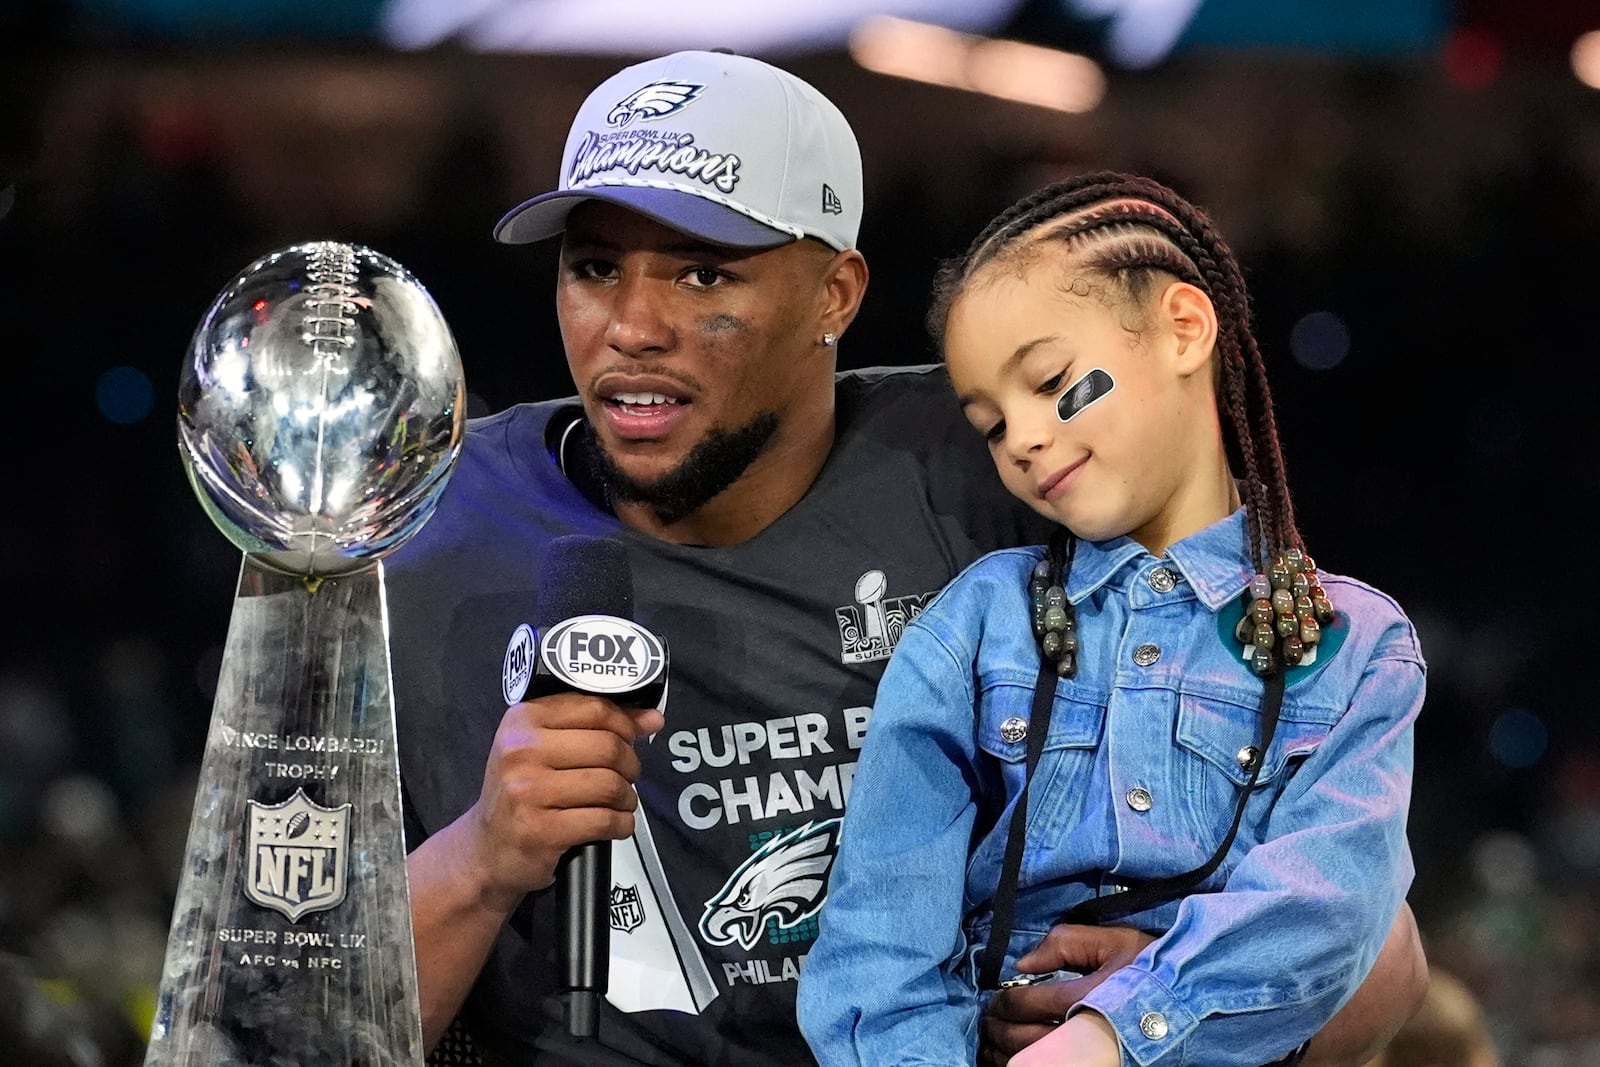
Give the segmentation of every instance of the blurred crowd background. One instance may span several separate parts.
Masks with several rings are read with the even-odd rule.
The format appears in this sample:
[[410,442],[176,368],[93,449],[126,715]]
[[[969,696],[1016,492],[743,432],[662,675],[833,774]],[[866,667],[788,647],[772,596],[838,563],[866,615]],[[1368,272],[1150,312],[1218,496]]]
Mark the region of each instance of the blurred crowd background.
[[1600,1065],[1600,733],[1595,726],[1591,515],[1600,492],[1595,434],[1600,355],[1600,5],[1588,0],[991,0],[787,5],[599,0],[232,2],[194,0],[8,0],[0,9],[0,362],[6,379],[0,553],[7,566],[0,693],[0,1064],[117,1067],[141,1062],[239,558],[202,512],[182,474],[174,434],[176,377],[191,335],[211,299],[257,256],[308,239],[362,242],[406,264],[433,293],[459,342],[474,415],[570,390],[551,311],[551,250],[497,246],[488,235],[504,209],[553,185],[567,122],[589,88],[629,59],[681,47],[730,47],[784,63],[835,99],[856,126],[866,158],[868,205],[861,245],[874,271],[865,311],[839,349],[844,366],[923,362],[932,354],[920,323],[933,268],[1023,190],[1070,170],[1113,166],[1150,172],[1210,209],[1235,245],[1252,285],[1304,527],[1318,561],[1392,592],[1419,624],[1431,687],[1420,723],[1411,840],[1418,872],[1411,897],[1431,963],[1475,998],[1505,1065]]

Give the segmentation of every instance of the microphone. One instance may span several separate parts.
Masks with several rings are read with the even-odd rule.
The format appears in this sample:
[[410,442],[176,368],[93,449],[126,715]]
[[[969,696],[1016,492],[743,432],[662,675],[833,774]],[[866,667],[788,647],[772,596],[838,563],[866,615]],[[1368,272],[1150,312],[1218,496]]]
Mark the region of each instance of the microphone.
[[[593,693],[628,708],[661,707],[665,698],[668,655],[664,641],[633,621],[633,581],[624,545],[618,539],[569,534],[553,540],[543,556],[539,581],[541,618],[527,689],[527,699],[563,692]],[[568,1033],[576,1037],[596,1037],[600,1007],[608,982],[611,874],[611,841],[587,842],[566,852],[556,868],[557,905],[565,925],[557,957]]]

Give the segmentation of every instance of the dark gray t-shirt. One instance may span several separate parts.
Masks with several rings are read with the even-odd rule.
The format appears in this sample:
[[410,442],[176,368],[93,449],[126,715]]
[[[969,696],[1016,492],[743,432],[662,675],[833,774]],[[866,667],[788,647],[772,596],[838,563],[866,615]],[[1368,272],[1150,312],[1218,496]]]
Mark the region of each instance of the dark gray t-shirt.
[[471,423],[458,466],[434,516],[386,565],[401,762],[411,848],[477,800],[485,759],[508,700],[503,685],[507,649],[518,626],[540,624],[540,555],[554,537],[575,533],[618,538],[626,546],[634,591],[634,618],[669,646],[670,676],[665,730],[640,748],[640,830],[613,850],[609,1000],[600,1022],[600,1048],[567,1038],[552,991],[560,923],[552,891],[531,894],[503,934],[463,1013],[479,1049],[490,1064],[774,1065],[815,1063],[794,1022],[795,982],[816,926],[861,740],[881,672],[903,626],[962,567],[990,549],[1043,540],[1045,522],[1003,491],[979,436],[964,422],[941,367],[847,371],[837,377],[835,447],[810,492],[759,536],[725,549],[674,545],[632,532],[582,493],[562,471],[561,431],[583,432],[574,400],[528,404]]

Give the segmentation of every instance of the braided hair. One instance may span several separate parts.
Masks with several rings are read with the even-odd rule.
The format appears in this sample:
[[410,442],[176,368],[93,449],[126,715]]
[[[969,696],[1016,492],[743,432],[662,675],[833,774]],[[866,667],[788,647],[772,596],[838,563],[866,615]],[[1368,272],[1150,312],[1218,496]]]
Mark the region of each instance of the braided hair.
[[936,344],[943,348],[945,326],[954,303],[985,266],[1021,268],[1051,248],[1063,248],[1082,275],[1104,277],[1131,301],[1142,302],[1164,274],[1194,285],[1207,294],[1218,312],[1216,394],[1224,415],[1224,436],[1230,462],[1243,471],[1241,490],[1246,507],[1253,560],[1262,571],[1266,560],[1304,546],[1295,520],[1264,362],[1253,334],[1249,295],[1237,260],[1208,215],[1166,186],[1143,176],[1104,171],[1067,178],[1031,192],[995,217],[962,254],[940,265],[926,325]]

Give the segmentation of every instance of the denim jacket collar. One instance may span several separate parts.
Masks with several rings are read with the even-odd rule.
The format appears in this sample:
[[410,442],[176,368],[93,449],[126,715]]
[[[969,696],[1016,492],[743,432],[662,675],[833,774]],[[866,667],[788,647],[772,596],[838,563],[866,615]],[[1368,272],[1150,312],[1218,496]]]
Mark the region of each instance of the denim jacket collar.
[[[1183,574],[1199,600],[1215,613],[1242,594],[1256,568],[1247,551],[1247,528],[1243,506],[1223,519],[1171,545],[1165,558]],[[1068,581],[1068,599],[1075,605],[1121,575],[1129,577],[1152,557],[1143,547],[1126,535],[1100,542],[1079,541]]]

